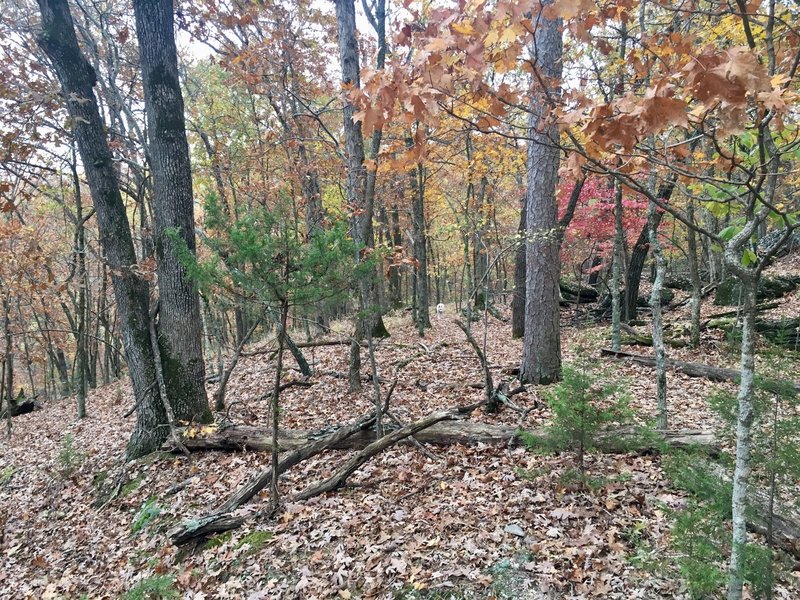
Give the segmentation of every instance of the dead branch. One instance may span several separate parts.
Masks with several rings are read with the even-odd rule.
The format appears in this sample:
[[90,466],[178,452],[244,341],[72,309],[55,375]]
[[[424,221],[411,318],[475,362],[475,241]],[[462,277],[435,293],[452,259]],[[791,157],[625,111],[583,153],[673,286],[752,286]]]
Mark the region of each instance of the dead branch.
[[[204,517],[187,521],[167,532],[173,543],[180,545],[195,539],[238,527],[244,522],[244,518],[231,517],[229,513],[247,502],[273,481],[271,467],[264,470],[235,492],[212,513]],[[281,474],[297,464],[333,446],[355,433],[371,426],[375,419],[374,413],[370,413],[349,426],[340,427],[331,435],[298,448],[279,461],[277,471]]]
[[297,495],[293,500],[298,501],[305,500],[341,487],[353,473],[371,458],[400,441],[441,421],[461,419],[485,403],[481,402],[472,405],[436,412],[426,416],[384,436],[370,444],[347,461],[330,477],[308,487]]

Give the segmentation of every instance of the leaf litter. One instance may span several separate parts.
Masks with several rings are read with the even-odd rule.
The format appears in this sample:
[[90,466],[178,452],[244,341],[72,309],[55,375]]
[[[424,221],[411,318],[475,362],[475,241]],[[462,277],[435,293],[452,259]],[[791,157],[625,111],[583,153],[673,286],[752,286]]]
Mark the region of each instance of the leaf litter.
[[[3,526],[0,550],[0,598],[118,598],[148,579],[165,575],[167,584],[183,598],[688,598],[671,556],[669,510],[684,507],[687,498],[669,484],[657,455],[591,453],[587,458],[588,488],[564,477],[574,466],[571,454],[547,455],[504,445],[432,447],[433,458],[408,445],[389,448],[358,471],[342,490],[299,503],[287,502],[275,519],[258,518],[195,549],[171,546],[165,531],[185,519],[206,513],[269,462],[268,452],[198,452],[190,458],[160,452],[128,465],[118,498],[98,509],[99,490],[117,477],[133,418],[122,418],[133,402],[130,388],[122,381],[89,393],[89,419],[74,422],[74,397],[48,402],[45,410],[14,418],[13,438],[2,445],[0,463],[0,522]],[[478,401],[483,391],[463,385],[482,382],[481,367],[460,331],[445,319],[436,318],[422,345],[405,317],[388,319],[392,337],[376,347],[383,392],[397,378],[391,410],[406,423],[436,409]],[[316,372],[312,387],[290,387],[281,395],[282,428],[315,429],[347,422],[372,408],[372,385],[359,394],[347,394],[347,346],[308,348],[306,356]],[[268,394],[275,369],[267,351],[243,357],[228,386],[229,418],[237,424],[269,426]],[[723,385],[669,373],[672,428],[711,429],[718,425],[705,400]],[[648,368],[598,359],[588,365],[599,380],[625,380],[638,420],[644,424],[655,414],[654,379]],[[285,499],[333,471],[347,453],[325,452],[289,470],[279,481]],[[509,339],[508,326],[490,318],[487,332],[487,356],[496,379],[517,364],[522,342]],[[575,347],[594,355],[607,344],[607,327],[565,327],[562,331],[565,362],[575,360]],[[530,409],[524,427],[547,425],[550,412],[534,388],[514,398],[516,404]],[[473,413],[472,420],[518,426],[519,413],[506,409],[497,414]],[[713,341],[704,341],[705,360],[721,366],[727,362]],[[269,502],[265,491],[238,512],[254,515]],[[791,582],[780,583],[775,598],[792,598]],[[682,349],[669,354],[685,360],[698,360],[698,352]],[[72,456],[64,458],[66,435],[71,439]],[[474,336],[482,341],[483,323],[475,323]]]

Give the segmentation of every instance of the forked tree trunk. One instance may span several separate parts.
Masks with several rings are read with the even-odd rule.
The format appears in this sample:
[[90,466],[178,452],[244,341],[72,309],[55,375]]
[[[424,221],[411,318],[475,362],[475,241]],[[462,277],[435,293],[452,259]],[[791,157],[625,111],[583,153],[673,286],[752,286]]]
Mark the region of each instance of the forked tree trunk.
[[[664,212],[658,211],[653,216],[654,222],[648,221],[640,233],[633,247],[625,279],[625,294],[624,305],[622,309],[622,317],[626,322],[636,318],[636,307],[643,270],[650,247],[649,232],[652,228],[660,225]],[[675,186],[676,177],[673,173],[660,185],[657,196],[665,202],[669,201]]]
[[549,119],[550,96],[559,94],[562,71],[562,20],[552,20],[540,15],[531,52],[535,60],[535,70],[528,125],[527,180],[526,300],[524,341],[520,378],[525,382],[544,384],[559,380],[561,373],[561,361],[559,307],[559,286],[560,266],[557,203],[555,193],[560,158],[558,125]]
[[190,252],[195,253],[194,217],[192,179],[184,114],[184,105],[179,80],[173,22],[173,0],[134,0],[133,4],[136,20],[147,120],[154,195],[154,234],[159,294],[159,317],[158,338],[165,383],[176,420],[208,422],[212,419],[204,387],[205,370],[202,352],[202,325],[198,290],[179,259],[180,244],[184,244]]
[[[354,213],[351,219],[351,235],[357,246],[371,247],[373,239],[372,219],[374,207],[372,194],[368,195],[368,175],[365,163],[364,141],[360,122],[354,121],[355,106],[345,97],[343,112],[343,124],[347,165],[347,176],[346,187],[348,201]],[[356,30],[354,0],[335,0],[340,60],[343,86],[360,87],[359,58]],[[358,284],[361,315],[357,318],[355,340],[351,345],[349,372],[350,391],[361,390],[360,371],[361,361],[359,340],[366,338],[366,328],[370,328],[374,335],[385,337],[386,333],[381,317],[371,313],[374,296],[374,283],[363,277]],[[361,262],[360,247],[355,258],[356,263]],[[374,181],[370,181],[372,188],[374,192]]]

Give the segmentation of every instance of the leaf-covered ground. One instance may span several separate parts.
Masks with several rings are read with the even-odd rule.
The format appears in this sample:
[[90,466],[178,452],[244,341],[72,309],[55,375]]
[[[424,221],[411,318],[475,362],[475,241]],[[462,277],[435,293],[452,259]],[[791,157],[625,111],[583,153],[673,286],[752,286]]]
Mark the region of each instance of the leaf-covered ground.
[[[120,458],[134,418],[122,416],[133,406],[129,388],[120,383],[94,391],[88,401],[90,418],[75,422],[73,398],[48,402],[44,410],[15,418],[12,439],[3,441],[0,453],[0,598],[117,598],[144,584],[186,598],[688,598],[670,547],[670,511],[682,508],[687,500],[665,476],[659,456],[590,454],[587,465],[593,486],[581,486],[567,476],[575,465],[571,454],[551,455],[503,446],[431,447],[435,459],[412,446],[396,446],[369,463],[340,491],[300,503],[287,503],[275,518],[254,517],[246,526],[193,550],[171,546],[165,532],[183,519],[208,512],[241,483],[269,464],[268,454],[241,452],[208,452],[185,456],[159,454],[127,466],[119,497],[100,509],[98,495],[120,477]],[[482,381],[480,365],[460,330],[451,323],[455,308],[449,306],[420,345],[405,312],[387,319],[392,335],[376,351],[384,389],[397,376],[391,410],[404,422],[438,409],[479,401],[483,391],[463,385]],[[371,409],[372,386],[359,395],[347,394],[347,347],[310,348],[305,353],[317,373],[312,387],[291,387],[281,396],[283,427],[310,429],[351,421]],[[639,422],[646,423],[655,416],[653,370],[599,358],[598,349],[607,345],[607,328],[574,324],[575,309],[562,311],[565,362],[574,361],[580,352],[597,380],[624,381]],[[275,366],[257,345],[240,363],[228,388],[229,418],[237,423],[269,425],[268,399]],[[719,426],[706,402],[716,391],[735,387],[670,373],[669,396],[672,428],[712,429]],[[490,317],[486,334],[487,354],[496,379],[518,363],[522,342],[510,340],[509,326]],[[280,487],[285,499],[333,471],[347,453],[332,451],[300,464],[281,478]],[[738,358],[721,335],[709,332],[700,351],[670,350],[674,358],[735,367]],[[545,425],[551,415],[533,388],[513,400],[532,408],[524,427]],[[519,424],[519,414],[507,409],[493,416],[478,411],[470,418],[491,423]],[[795,572],[780,580],[775,598],[796,598],[800,593]],[[266,491],[241,510],[252,514],[267,507]],[[791,313],[798,305],[796,292],[775,312]],[[686,318],[686,307],[669,314],[671,323]],[[481,343],[485,328],[478,322],[472,330]],[[705,315],[720,308],[708,305]]]

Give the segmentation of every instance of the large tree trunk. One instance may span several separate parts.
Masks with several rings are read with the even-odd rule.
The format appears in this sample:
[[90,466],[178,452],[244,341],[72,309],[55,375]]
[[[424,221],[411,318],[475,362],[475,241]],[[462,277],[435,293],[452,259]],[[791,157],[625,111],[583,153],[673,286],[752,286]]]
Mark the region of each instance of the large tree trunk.
[[[526,198],[522,197],[518,234],[520,239],[515,255],[514,290],[511,306],[512,310],[512,339],[524,338],[525,325],[526,273],[526,246],[524,242],[526,233],[527,213]],[[586,177],[582,176],[579,180],[575,182],[567,207],[559,221],[559,251],[565,233],[574,215]],[[574,294],[576,303],[580,303],[582,294]],[[589,301],[596,300],[596,293],[592,290],[593,296]],[[564,286],[560,284],[562,294]]]
[[558,94],[562,70],[562,21],[547,19],[543,14],[539,20],[532,48],[536,70],[531,99],[531,110],[528,125],[527,182],[526,298],[524,342],[520,378],[525,382],[546,384],[558,380],[561,373],[561,360],[559,310],[559,285],[560,267],[557,207],[555,191],[559,169],[558,126],[553,122],[549,122],[549,95]]
[[[159,316],[158,339],[166,386],[175,417],[180,420],[208,422],[212,418],[204,387],[205,371],[202,350],[202,325],[198,292],[179,259],[180,244],[184,243],[192,254],[195,250],[192,180],[185,124],[183,99],[179,81],[173,23],[173,0],[134,0],[134,6],[146,109],[154,195],[154,232],[159,294]],[[170,238],[170,231],[180,237],[180,241]]]
[[166,437],[165,414],[155,387],[155,367],[149,341],[147,284],[131,268],[137,261],[126,211],[119,190],[117,177],[93,89],[96,82],[95,73],[79,50],[72,19],[66,0],[39,0],[42,22],[42,31],[37,41],[50,59],[60,82],[73,127],[73,131],[90,189],[97,216],[102,248],[110,269],[121,331],[137,405],[137,424],[127,448],[127,458],[135,458],[158,448]]

